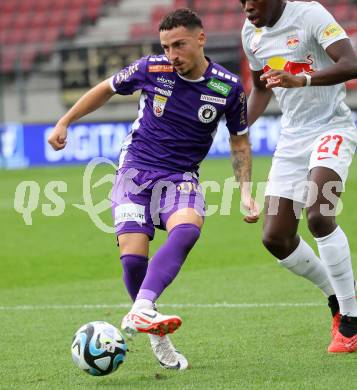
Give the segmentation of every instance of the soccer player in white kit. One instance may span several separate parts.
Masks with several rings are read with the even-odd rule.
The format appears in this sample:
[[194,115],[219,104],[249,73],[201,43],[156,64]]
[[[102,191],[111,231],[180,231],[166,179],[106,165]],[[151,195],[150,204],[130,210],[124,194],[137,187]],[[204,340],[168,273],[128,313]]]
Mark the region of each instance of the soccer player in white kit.
[[[336,223],[335,215],[338,199],[344,186],[357,143],[357,132],[351,111],[344,102],[345,94],[344,82],[357,77],[357,59],[347,35],[331,14],[317,2],[293,2],[281,0],[240,0],[247,17],[242,33],[243,48],[249,61],[253,80],[253,87],[248,102],[248,121],[251,126],[264,111],[274,92],[282,112],[282,132],[273,159],[266,194],[263,244],[277,259],[281,265],[292,272],[309,280],[322,290],[326,296],[332,312],[332,341],[328,348],[331,353],[353,352],[357,350],[357,308],[350,250],[346,235]],[[302,208],[306,208],[308,226],[317,243],[320,259],[315,254],[313,250],[297,233]]]

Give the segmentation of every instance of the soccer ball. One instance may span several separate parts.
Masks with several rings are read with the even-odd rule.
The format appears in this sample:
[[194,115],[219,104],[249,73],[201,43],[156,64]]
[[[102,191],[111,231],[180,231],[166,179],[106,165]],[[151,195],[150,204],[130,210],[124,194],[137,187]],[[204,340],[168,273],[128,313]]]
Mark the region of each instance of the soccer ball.
[[107,322],[101,321],[95,321],[84,325],[75,333],[71,348],[72,358],[75,364],[81,369],[91,375],[98,376],[107,375],[117,370],[119,366],[123,363],[126,354],[127,348],[124,338],[117,328]]

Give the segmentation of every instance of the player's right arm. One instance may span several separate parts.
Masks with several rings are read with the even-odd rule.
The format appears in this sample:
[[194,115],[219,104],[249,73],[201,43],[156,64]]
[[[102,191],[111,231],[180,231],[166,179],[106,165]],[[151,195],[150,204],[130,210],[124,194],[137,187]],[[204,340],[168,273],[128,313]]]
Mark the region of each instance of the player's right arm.
[[59,120],[47,140],[54,150],[61,150],[66,146],[67,132],[67,128],[74,122],[86,115],[94,111],[100,107],[112,97],[115,93],[111,87],[109,81],[105,80],[91,89],[77,101],[71,109]]
[[271,90],[266,88],[266,82],[260,80],[261,75],[263,74],[263,70],[259,71],[251,71],[253,86],[247,102],[248,118],[248,125],[251,126],[264,112],[268,105],[272,95],[273,94]]
[[55,150],[62,150],[66,145],[67,129],[70,124],[84,116],[94,111],[100,107],[111,98],[114,94],[129,95],[133,93],[137,90],[143,89],[145,85],[146,75],[146,68],[148,57],[143,57],[125,68],[121,70],[110,78],[100,83],[89,91],[78,100],[75,104],[58,122],[47,140]]
[[232,165],[235,177],[237,182],[240,183],[241,199],[241,204],[247,213],[244,219],[245,222],[250,223],[256,223],[259,218],[259,206],[252,196],[251,193],[251,182],[252,164],[251,147],[248,134],[248,132],[241,135],[230,135],[230,142]]
[[252,89],[247,102],[247,108],[248,126],[251,126],[264,112],[268,105],[273,93],[271,90],[266,88],[266,81],[262,81],[260,78],[263,74],[263,65],[255,56],[251,47],[252,32],[250,30],[248,22],[246,22],[242,31],[242,43],[243,49],[248,61],[252,79]]

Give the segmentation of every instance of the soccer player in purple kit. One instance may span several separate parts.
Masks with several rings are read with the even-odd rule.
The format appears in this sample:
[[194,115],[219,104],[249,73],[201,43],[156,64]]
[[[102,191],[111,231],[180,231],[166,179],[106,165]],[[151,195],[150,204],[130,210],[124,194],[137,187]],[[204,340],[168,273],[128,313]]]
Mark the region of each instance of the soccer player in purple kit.
[[[258,206],[251,197],[249,185],[251,177],[251,151],[248,135],[246,101],[245,94],[238,77],[204,56],[204,47],[206,39],[201,20],[195,13],[188,9],[179,9],[167,15],[159,25],[160,39],[164,55],[153,55],[142,58],[96,86],[80,99],[59,121],[48,140],[56,151],[65,147],[68,126],[76,120],[100,107],[115,94],[128,95],[141,89],[138,117],[122,148],[117,175],[113,190],[113,215],[121,256],[124,283],[134,303],[131,310],[122,320],[122,328],[129,336],[139,332],[148,332],[153,350],[161,365],[166,368],[184,369],[188,366],[185,357],[176,351],[167,335],[174,332],[181,324],[181,318],[175,315],[163,315],[156,310],[155,303],[164,290],[176,277],[188,254],[199,238],[204,219],[204,200],[199,188],[198,173],[199,165],[208,153],[220,119],[225,116],[230,136],[234,173],[240,183],[241,201],[247,212],[245,221],[249,223],[258,221]],[[156,226],[168,232],[166,241],[148,262],[149,242],[154,236]]]

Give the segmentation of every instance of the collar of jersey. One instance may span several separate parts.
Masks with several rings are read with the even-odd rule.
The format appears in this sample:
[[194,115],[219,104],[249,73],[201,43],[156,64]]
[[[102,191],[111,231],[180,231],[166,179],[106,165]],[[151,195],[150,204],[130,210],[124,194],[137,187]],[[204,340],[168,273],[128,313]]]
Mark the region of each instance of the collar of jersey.
[[177,72],[177,76],[184,80],[185,81],[189,82],[194,83],[200,82],[205,80],[205,78],[206,77],[202,76],[198,79],[194,80],[190,79],[188,79],[178,73]]

